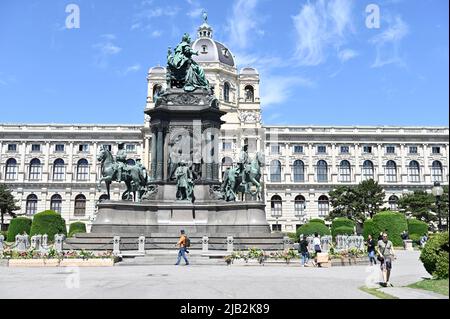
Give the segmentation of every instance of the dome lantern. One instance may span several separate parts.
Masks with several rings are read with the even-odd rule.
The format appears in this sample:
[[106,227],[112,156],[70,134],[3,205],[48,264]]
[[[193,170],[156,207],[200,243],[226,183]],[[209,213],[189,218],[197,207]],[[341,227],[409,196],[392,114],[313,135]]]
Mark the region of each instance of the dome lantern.
[[203,11],[203,19],[204,21],[202,25],[198,27],[197,34],[198,38],[212,38],[213,33],[213,29],[212,28],[207,22],[208,19],[206,11]]

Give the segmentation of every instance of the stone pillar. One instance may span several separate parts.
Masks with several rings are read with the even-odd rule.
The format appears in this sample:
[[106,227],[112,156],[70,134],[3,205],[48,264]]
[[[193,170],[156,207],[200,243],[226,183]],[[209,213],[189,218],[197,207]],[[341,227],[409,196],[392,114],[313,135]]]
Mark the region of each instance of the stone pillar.
[[151,179],[156,179],[156,173],[157,161],[156,157],[157,149],[157,136],[154,130],[152,130],[151,145]]
[[290,249],[291,248],[291,244],[290,239],[288,236],[284,236],[283,239],[283,249],[286,250]]
[[114,236],[113,239],[113,255],[117,255],[120,254],[120,236]]
[[63,234],[56,234],[54,237],[54,242],[55,248],[58,253],[62,253],[63,251],[63,244],[65,237]]
[[4,236],[0,234],[0,254],[2,254],[4,249]]
[[160,182],[163,178],[163,148],[164,138],[163,129],[162,127],[158,127],[157,138],[157,151],[156,149],[157,156],[156,175],[156,179]]
[[213,150],[212,141],[212,135],[210,130],[209,129],[206,133],[206,180],[211,180],[212,178],[213,173],[212,164],[212,154]]
[[15,238],[15,250],[20,251],[18,252],[23,252],[27,250],[29,246],[28,239],[28,235],[21,235],[17,234]]
[[31,237],[31,249],[40,250],[41,246],[42,235],[35,235]]
[[138,253],[146,254],[145,253],[145,236],[140,236],[138,240]]
[[208,252],[208,250],[209,238],[207,236],[203,236],[202,239],[202,252]]
[[226,239],[227,247],[227,252],[229,253],[233,252],[234,248],[234,240],[233,236],[227,236],[227,241]]
[[42,237],[42,241],[41,245],[44,247],[47,247],[48,245],[48,235],[46,234],[45,233]]

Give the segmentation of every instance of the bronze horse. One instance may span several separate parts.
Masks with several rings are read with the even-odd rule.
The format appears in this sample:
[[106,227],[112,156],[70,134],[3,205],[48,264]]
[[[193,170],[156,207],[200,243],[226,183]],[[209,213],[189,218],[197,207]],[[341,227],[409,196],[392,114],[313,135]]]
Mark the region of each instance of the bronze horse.
[[98,183],[98,188],[100,191],[101,182],[105,182],[108,200],[110,197],[110,186],[113,181],[119,182],[124,181],[127,189],[122,195],[122,200],[129,200],[140,201],[142,195],[145,191],[145,187],[147,184],[147,176],[142,169],[135,165],[127,165],[122,176],[121,180],[117,180],[117,164],[113,156],[109,150],[101,148],[97,156],[97,160],[101,162],[101,177]]

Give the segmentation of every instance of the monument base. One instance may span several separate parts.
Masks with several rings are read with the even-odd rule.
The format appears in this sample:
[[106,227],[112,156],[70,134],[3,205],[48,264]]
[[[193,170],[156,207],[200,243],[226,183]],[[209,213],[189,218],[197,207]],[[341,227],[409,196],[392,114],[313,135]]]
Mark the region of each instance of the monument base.
[[106,201],[98,204],[98,213],[91,229],[91,233],[105,233],[118,234],[122,233],[133,234],[170,233],[178,234],[182,228],[189,234],[214,234],[218,233],[231,235],[241,233],[253,234],[270,233],[270,227],[266,220],[264,204],[260,202],[229,202],[207,201],[191,203],[184,201],[146,201],[139,203],[124,201]]

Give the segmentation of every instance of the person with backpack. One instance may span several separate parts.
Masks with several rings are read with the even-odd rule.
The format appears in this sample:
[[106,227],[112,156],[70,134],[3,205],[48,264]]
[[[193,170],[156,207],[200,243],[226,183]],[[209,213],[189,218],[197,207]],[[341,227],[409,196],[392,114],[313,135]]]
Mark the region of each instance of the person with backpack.
[[317,232],[314,234],[313,243],[313,247],[315,252],[314,265],[320,266],[321,265],[317,264],[317,254],[322,252],[321,241],[318,233]]
[[301,235],[300,238],[298,252],[300,253],[301,257],[301,266],[304,267],[308,263],[309,257],[308,247],[308,243],[304,235]]
[[180,237],[178,243],[174,246],[178,246],[179,248],[178,256],[175,265],[179,265],[181,258],[183,258],[185,262],[186,265],[189,265],[189,262],[186,256],[187,251],[187,247],[191,246],[190,245],[190,240],[186,235],[184,230],[181,230],[180,233]]
[[376,249],[378,256],[377,258],[380,262],[384,281],[381,285],[384,287],[389,287],[387,286],[393,287],[389,280],[390,278],[392,266],[392,260],[395,259],[395,254],[392,241],[388,240],[388,236],[385,231],[382,235],[382,240],[378,241],[378,245],[377,245]]

